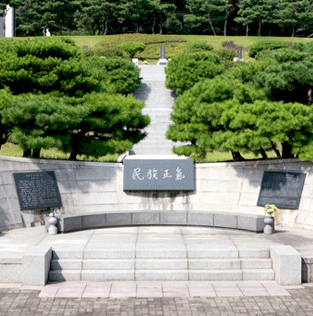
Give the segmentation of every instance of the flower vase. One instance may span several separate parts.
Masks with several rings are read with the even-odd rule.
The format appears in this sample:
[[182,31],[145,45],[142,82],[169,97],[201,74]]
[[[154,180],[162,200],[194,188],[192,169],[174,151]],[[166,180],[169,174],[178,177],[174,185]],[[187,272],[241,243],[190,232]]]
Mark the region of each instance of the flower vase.
[[53,235],[58,233],[58,229],[57,229],[56,225],[58,221],[59,220],[55,217],[50,215],[49,220],[48,220],[50,225],[48,230],[49,234]]
[[267,215],[264,219],[265,226],[264,227],[264,234],[273,234],[273,227],[274,217],[273,217],[269,215]]

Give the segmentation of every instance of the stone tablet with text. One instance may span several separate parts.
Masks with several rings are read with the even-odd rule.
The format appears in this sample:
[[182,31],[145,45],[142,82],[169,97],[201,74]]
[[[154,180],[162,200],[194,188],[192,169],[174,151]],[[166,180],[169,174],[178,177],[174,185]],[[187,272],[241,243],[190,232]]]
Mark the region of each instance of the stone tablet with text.
[[275,204],[278,208],[287,209],[298,209],[300,204],[301,197],[305,179],[306,173],[286,172],[276,172],[264,171],[260,192],[259,197],[257,204],[259,206],[264,206],[267,204]]
[[58,207],[62,206],[61,196],[60,195],[54,171],[49,171],[47,172],[39,172],[17,173],[13,174],[21,210],[25,210],[41,208],[54,207]]
[[124,159],[124,190],[127,191],[190,191],[194,190],[194,171],[193,160],[189,159]]

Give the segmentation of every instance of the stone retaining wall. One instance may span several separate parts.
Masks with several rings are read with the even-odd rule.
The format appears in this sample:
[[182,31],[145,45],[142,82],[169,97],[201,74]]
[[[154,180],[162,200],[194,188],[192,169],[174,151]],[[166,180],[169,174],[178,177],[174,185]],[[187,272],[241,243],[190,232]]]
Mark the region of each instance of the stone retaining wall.
[[[302,162],[296,159],[200,164],[195,164],[195,192],[172,193],[166,192],[123,192],[123,165],[118,163],[108,163],[57,161],[53,160],[0,157],[0,231],[25,226],[20,209],[13,178],[13,173],[37,171],[55,171],[56,176],[63,204],[62,213],[69,215],[108,212],[125,212],[154,210],[159,211],[197,211],[220,212],[232,212],[264,215],[264,208],[256,206],[264,170],[298,172],[306,172],[306,178],[299,210],[281,210],[275,215],[277,224],[313,229],[313,164],[309,162]],[[42,222],[42,212],[38,212],[37,222]]]

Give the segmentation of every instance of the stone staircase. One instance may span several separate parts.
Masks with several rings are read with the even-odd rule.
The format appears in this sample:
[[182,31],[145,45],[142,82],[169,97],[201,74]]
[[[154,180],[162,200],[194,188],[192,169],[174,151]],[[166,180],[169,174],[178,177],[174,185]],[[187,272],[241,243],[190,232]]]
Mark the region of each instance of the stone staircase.
[[166,77],[163,66],[151,66],[145,65],[140,67],[141,70],[140,75],[143,79],[140,88],[133,93],[136,98],[145,102],[145,106],[142,113],[149,116],[151,119],[150,125],[145,130],[148,136],[132,148],[136,155],[172,155],[172,147],[181,145],[181,143],[176,142],[166,139],[165,135],[169,125],[171,124],[170,116],[174,102],[176,97],[173,91],[166,89],[165,84]]
[[87,249],[82,252],[68,251],[53,251],[49,276],[49,281],[172,281],[254,281],[252,280],[265,281],[274,280],[274,271],[272,267],[272,261],[269,256],[269,249],[251,249],[241,250],[234,247],[212,247],[204,250],[196,247],[189,248],[179,245],[173,249],[165,245],[163,247],[151,247],[147,244],[133,249],[127,249],[127,246],[120,249]]

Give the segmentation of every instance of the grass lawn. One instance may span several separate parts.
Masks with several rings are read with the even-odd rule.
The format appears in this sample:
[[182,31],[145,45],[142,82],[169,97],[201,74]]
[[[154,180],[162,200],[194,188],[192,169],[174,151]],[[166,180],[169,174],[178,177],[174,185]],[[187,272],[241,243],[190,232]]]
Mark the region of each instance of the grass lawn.
[[[215,151],[211,153],[208,153],[205,159],[200,162],[204,163],[213,162],[230,161],[234,161],[230,152],[219,152]],[[0,156],[22,157],[23,153],[22,149],[17,145],[10,143],[5,143],[1,148],[0,152]],[[42,159],[48,159],[69,160],[69,154],[65,154],[55,149],[51,149],[47,150],[42,150],[40,155]],[[118,154],[113,155],[109,154],[98,159],[93,158],[79,155],[77,160],[92,161],[101,162],[115,162],[119,156]],[[242,154],[243,157],[248,160],[255,159],[261,159],[261,155],[256,157],[251,153],[249,154]],[[277,158],[273,151],[267,153],[269,158]]]
[[[22,157],[23,153],[22,149],[17,145],[10,143],[5,143],[1,148],[0,152],[0,156],[21,157]],[[57,150],[58,149],[51,149],[47,150],[43,149],[41,152],[40,157],[43,159],[49,159],[68,160],[70,155]],[[77,160],[93,161],[104,162],[116,162],[116,161],[119,156],[119,154],[113,154],[115,155],[108,154],[108,155],[101,157],[98,159],[93,158],[80,155],[78,155]]]
[[[188,44],[199,41],[204,41],[211,45],[216,49],[222,47],[222,42],[227,41],[233,41],[238,46],[243,46],[243,60],[248,61],[254,60],[252,58],[248,57],[249,47],[256,42],[267,39],[279,40],[285,42],[308,42],[313,40],[309,38],[274,37],[241,36],[220,36],[198,35],[162,35],[156,34],[154,35],[150,34],[127,34],[123,35],[93,36],[69,36],[69,38],[73,39],[77,45],[82,47],[86,45],[91,49],[95,48],[99,45],[115,46],[122,42],[130,40],[135,41],[141,41],[147,44],[147,49],[142,53],[135,56],[147,60],[149,64],[155,64],[154,60],[159,60],[160,46],[165,44],[167,59],[183,52]],[[186,43],[176,43],[171,41],[176,38],[184,39]]]

